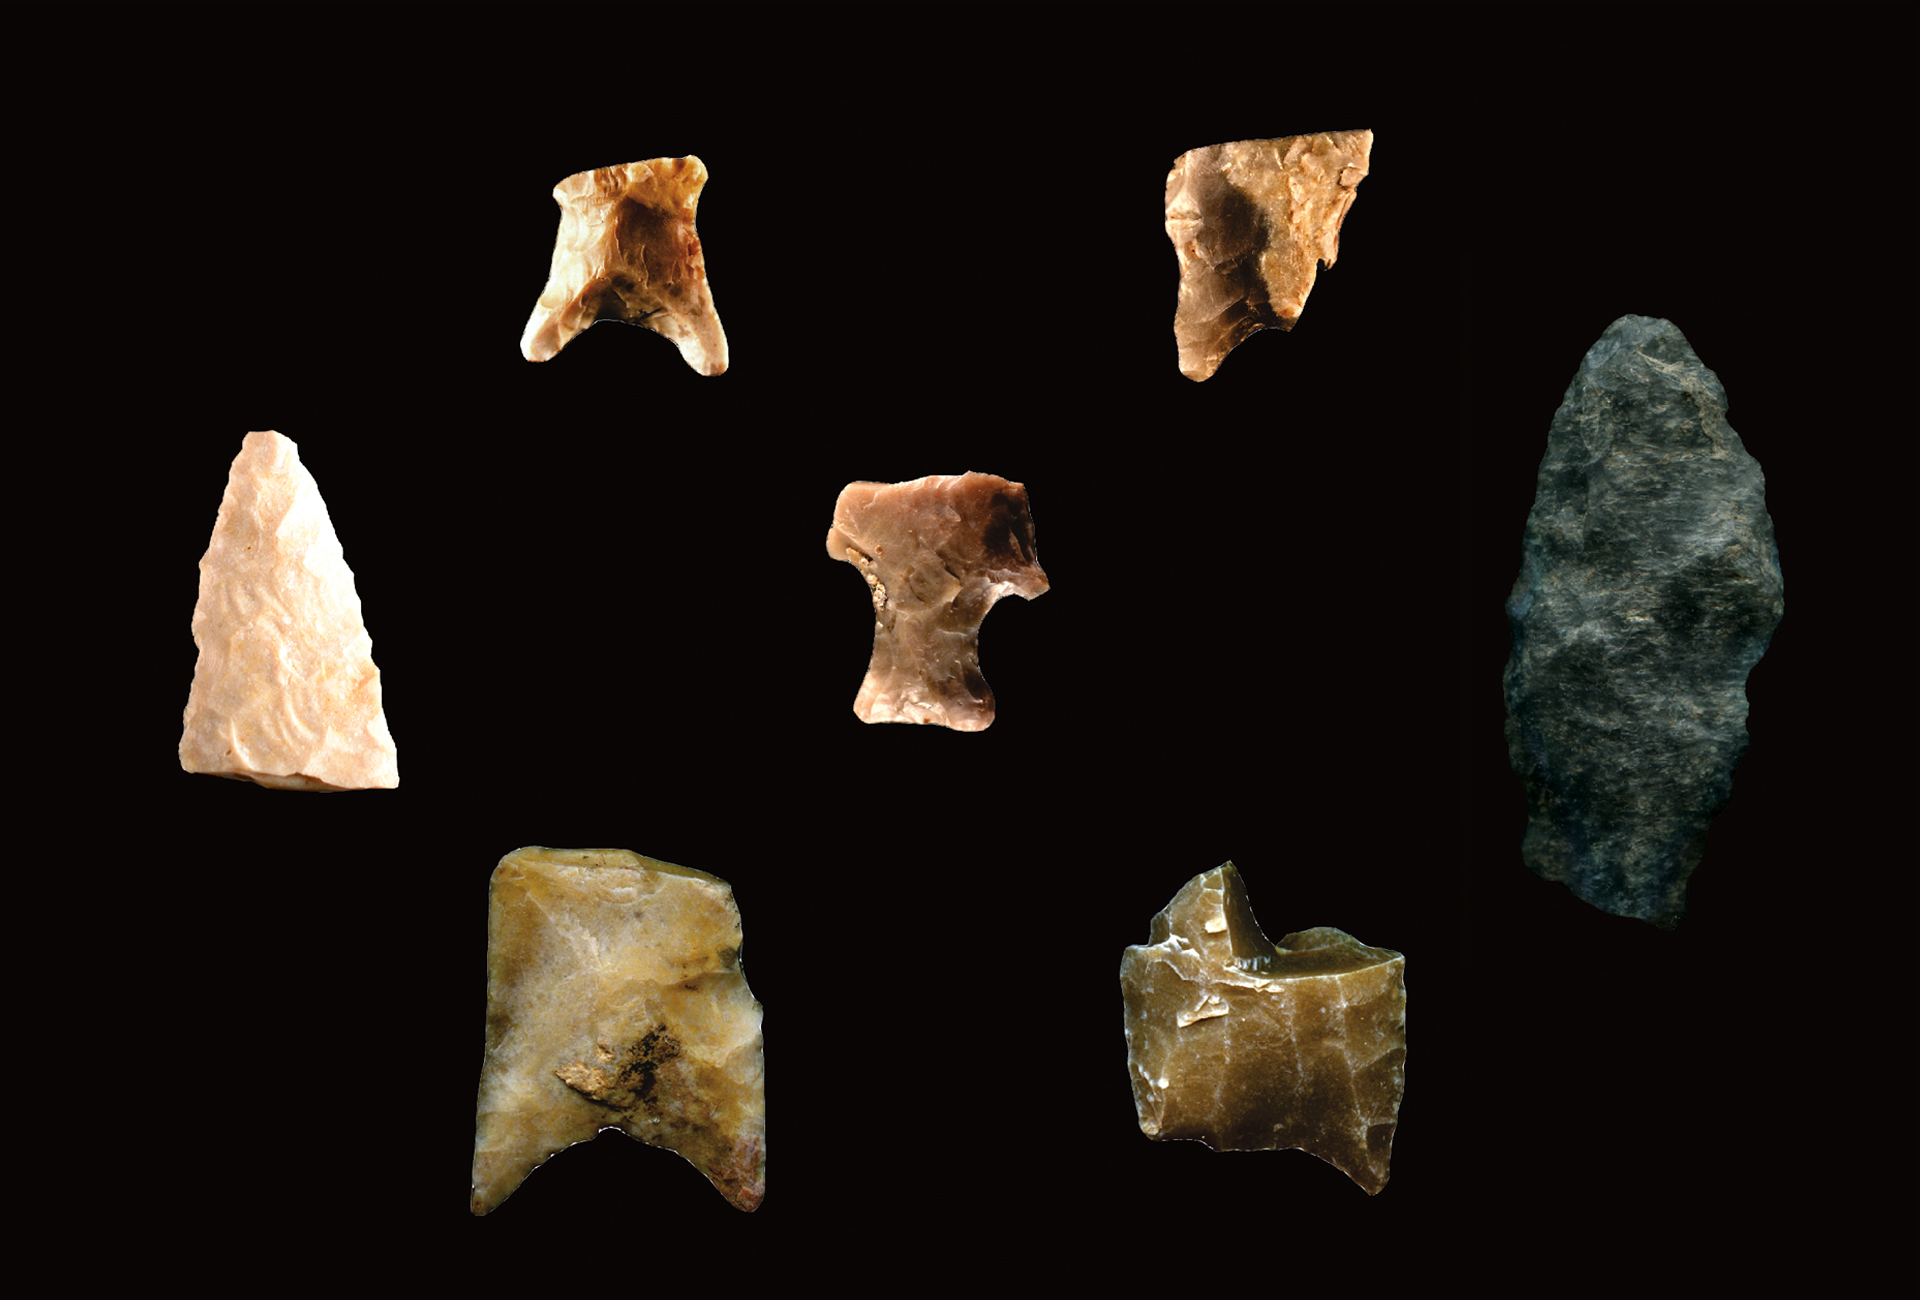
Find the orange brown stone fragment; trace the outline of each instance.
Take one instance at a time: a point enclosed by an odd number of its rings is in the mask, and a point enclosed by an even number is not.
[[[1176,161],[1167,179],[1165,202],[1166,229],[1176,251],[1181,274],[1175,325],[1181,373],[1198,382],[1210,377],[1232,349],[1261,328],[1292,329],[1317,279],[1316,262],[1331,267],[1337,259],[1340,229],[1362,179],[1368,174],[1373,131],[1359,130],[1227,143],[1189,151]]]
[[[1149,944],[1126,948],[1121,969],[1130,1078],[1140,1127],[1151,1139],[1197,1139],[1218,1150],[1301,1148],[1338,1167],[1371,1195],[1385,1186],[1404,1082],[1405,1036],[1404,957],[1364,945],[1337,929],[1323,927],[1288,935],[1277,945],[1266,938],[1255,919],[1240,876],[1231,861],[1188,882],[1153,920]]]
[[[765,1196],[765,1124],[762,1013],[740,969],[741,924],[730,886],[713,876],[620,850],[568,850],[528,847],[502,858],[490,886],[486,1039],[477,1111],[471,1209],[483,1215],[503,1202],[532,1170],[566,1147],[610,1128],[683,1155],[737,1208],[751,1212]]]
[[[565,178],[552,192],[562,214],[547,283],[523,333],[522,352],[529,361],[546,361],[597,320],[612,319],[645,326],[673,341],[688,364],[702,375],[720,375],[728,366],[728,343],[714,308],[695,222],[699,196],[709,174],[699,158],[687,155],[596,169]]]

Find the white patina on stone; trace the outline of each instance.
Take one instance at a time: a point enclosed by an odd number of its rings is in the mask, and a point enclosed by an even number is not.
[[[383,712],[381,686],[353,577],[314,478],[300,462],[295,443],[274,431],[249,433],[232,465],[208,550],[202,560],[192,631],[199,652],[178,753],[184,770],[250,781],[273,788],[318,791],[398,786],[396,748]]]

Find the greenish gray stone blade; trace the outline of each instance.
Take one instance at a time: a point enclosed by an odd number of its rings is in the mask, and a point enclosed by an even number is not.
[[[1673,323],[1625,315],[1590,349],[1554,417],[1524,538],[1523,566],[1507,606],[1513,647],[1504,677],[1509,753],[1528,795],[1529,819],[1522,850],[1527,866],[1601,909],[1671,928],[1684,911],[1686,882],[1702,858],[1708,823],[1730,797],[1733,770],[1748,745],[1746,681],[1783,615],[1782,579],[1761,469],[1726,420],[1726,392]]]

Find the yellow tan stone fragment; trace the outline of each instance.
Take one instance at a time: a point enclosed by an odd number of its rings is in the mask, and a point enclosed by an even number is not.
[[[184,717],[179,756],[183,769],[289,790],[328,791],[398,786],[397,752],[383,709],[381,684],[353,577],[316,482],[302,463],[295,443],[275,431],[250,432],[232,464],[207,553],[202,557],[192,631],[199,653]]]
[[[547,283],[526,326],[520,346],[529,361],[546,361],[597,320],[613,319],[642,326],[671,339],[689,365],[703,375],[720,375],[728,366],[728,343],[712,301],[696,219],[699,196],[709,174],[699,157],[687,156],[598,168],[565,178],[552,193],[562,212]]]
[[[493,874],[490,890],[486,1035],[477,1109],[471,1209],[484,1215],[505,1200],[532,1170],[566,1147],[611,1128],[685,1156],[737,1208],[751,1212],[764,1198],[765,1126],[762,1012],[741,971],[741,919],[729,884],[711,875],[616,849],[578,850],[526,847],[504,856]]]

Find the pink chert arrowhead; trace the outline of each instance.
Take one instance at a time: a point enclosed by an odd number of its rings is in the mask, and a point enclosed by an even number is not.
[[[276,432],[252,432],[233,463],[208,550],[200,563],[200,585],[191,627],[199,652],[178,752],[183,769],[285,789],[323,791],[398,786],[397,754],[382,707],[381,685],[354,582],[315,479],[300,462],[295,443]]]
[[[829,556],[853,564],[867,581],[875,615],[872,659],[853,708],[862,721],[931,723],[963,731],[981,731],[993,722],[996,700],[978,666],[979,625],[1000,597],[1012,592],[1030,600],[1050,588],[1038,561],[1025,485],[987,474],[969,473],[958,476],[932,476],[897,484],[855,482],[841,492],[826,543]]]

